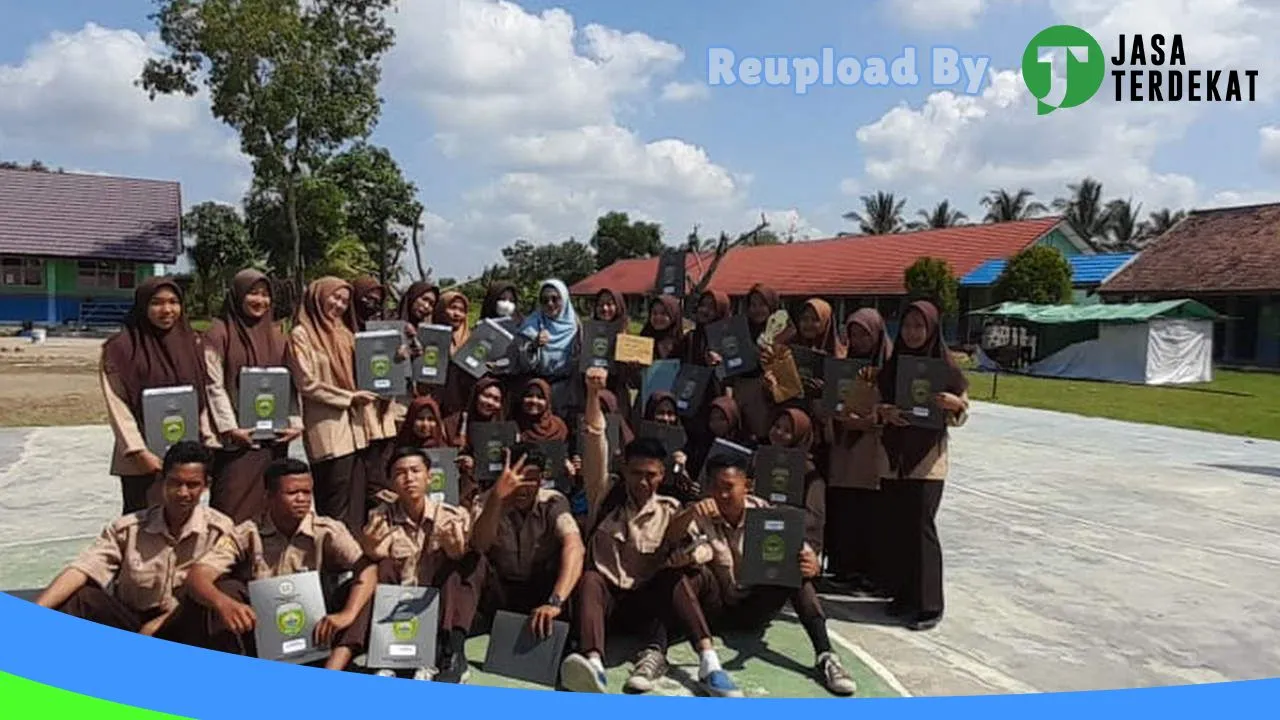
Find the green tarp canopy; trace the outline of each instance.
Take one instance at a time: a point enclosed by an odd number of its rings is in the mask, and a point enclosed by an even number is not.
[[[1041,305],[1026,303],[1008,302],[971,312],[970,315],[989,317],[1002,317],[1036,324],[1051,325],[1089,322],[1132,323],[1146,322],[1156,318],[1171,318],[1217,320],[1224,317],[1202,303],[1189,299],[1157,302],[1118,304],[1070,305]]]

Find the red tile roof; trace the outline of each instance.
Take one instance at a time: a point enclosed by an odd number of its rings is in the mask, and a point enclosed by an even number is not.
[[[145,262],[174,263],[180,250],[181,193],[179,184],[174,182],[0,168],[0,253],[76,258],[113,259]]]
[[[755,283],[765,283],[783,296],[859,296],[904,294],[903,272],[923,255],[947,259],[956,277],[963,276],[989,259],[1008,257],[1034,243],[1063,222],[1058,216],[1021,221],[977,225],[877,236],[849,236],[771,246],[736,248],[723,257],[710,286],[734,296],[744,296]],[[606,287],[628,295],[643,295],[652,291],[657,270],[657,258],[621,260],[574,285],[570,290],[573,295],[592,295]],[[688,256],[689,278],[696,280],[700,274],[698,256]],[[701,261],[704,267],[710,264],[711,254],[703,254]]]
[[[1104,293],[1144,294],[1243,292],[1280,292],[1280,203],[1273,204],[1198,210],[1193,212],[1149,246],[1135,259],[1099,288]]]

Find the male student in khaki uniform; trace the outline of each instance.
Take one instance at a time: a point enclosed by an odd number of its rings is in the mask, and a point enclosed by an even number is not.
[[[499,610],[530,614],[532,631],[540,637],[548,636],[582,573],[585,549],[569,501],[558,491],[543,488],[547,459],[535,444],[523,443],[509,450],[505,468],[494,485],[478,499],[479,512],[472,531],[471,545],[476,551],[486,555],[489,565],[481,604],[482,614],[489,616]]]
[[[465,640],[475,616],[487,566],[483,556],[469,548],[472,515],[464,509],[443,503],[433,503],[427,495],[430,461],[425,451],[416,447],[400,447],[393,452],[389,475],[398,498],[393,502],[384,502],[372,511],[363,532],[361,542],[367,556],[378,564],[378,583],[434,587],[440,591],[440,622],[437,663],[435,668],[420,668],[415,674],[416,679],[455,683],[464,683],[470,674],[464,651]],[[394,675],[394,671],[384,670],[379,675]],[[371,614],[371,606],[366,606],[364,613]]]
[[[208,648],[254,656],[253,633],[257,618],[248,603],[248,581],[313,571],[335,575],[353,571],[357,576],[337,590],[331,604],[344,608],[321,619],[313,631],[316,644],[334,647],[324,667],[339,670],[347,668],[356,648],[364,645],[369,627],[358,622],[376,587],[376,567],[365,559],[361,547],[342,522],[315,514],[312,510],[314,483],[307,463],[291,458],[275,459],[264,472],[268,511],[257,521],[245,521],[200,559],[188,576],[186,584],[189,594],[215,616],[207,618]]]
[[[668,533],[669,524],[679,511],[678,500],[656,494],[664,476],[667,454],[662,444],[651,438],[636,439],[624,449],[623,479],[616,481],[608,473],[609,451],[606,435],[606,422],[598,396],[607,384],[607,371],[594,367],[586,372],[585,447],[583,451],[583,480],[589,509],[583,523],[587,547],[586,566],[575,596],[578,651],[565,658],[561,668],[561,683],[570,691],[603,693],[608,689],[603,664],[606,623],[620,615],[651,619],[669,612],[669,598],[657,598],[646,590],[646,584],[669,563],[673,549],[679,550],[685,540]],[[708,648],[700,657],[699,680],[705,693],[728,698],[742,694],[721,667],[715,650]]]
[[[817,658],[815,670],[825,688],[836,695],[847,696],[856,693],[856,684],[832,650],[822,607],[813,581],[821,569],[817,554],[807,540],[797,558],[803,580],[799,589],[771,586],[744,588],[738,585],[743,560],[746,512],[748,508],[766,508],[771,504],[752,493],[753,485],[749,470],[741,459],[720,456],[709,461],[706,470],[711,496],[684,509],[670,524],[669,533],[678,536],[693,528],[708,541],[695,551],[695,569],[681,568],[680,585],[672,595],[673,616],[681,628],[689,630],[694,645],[699,651],[712,646],[711,624],[725,629],[756,630],[765,627],[789,600],[811,641]],[[817,527],[815,537],[822,537],[822,527]]]
[[[188,643],[200,625],[192,619],[200,615],[178,593],[195,561],[233,532],[234,524],[226,515],[200,505],[200,499],[209,482],[210,453],[195,442],[180,442],[169,449],[161,464],[161,503],[122,517],[107,526],[98,539],[53,580],[36,601],[39,605],[116,628]]]

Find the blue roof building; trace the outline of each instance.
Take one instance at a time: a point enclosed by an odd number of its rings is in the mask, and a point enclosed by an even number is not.
[[[1072,273],[1072,287],[1084,290],[1090,290],[1096,288],[1118,271],[1137,255],[1136,253],[1112,253],[1091,255],[1075,255],[1067,257]],[[961,287],[986,287],[993,286],[1008,262],[1004,259],[996,258],[985,262],[959,280]]]

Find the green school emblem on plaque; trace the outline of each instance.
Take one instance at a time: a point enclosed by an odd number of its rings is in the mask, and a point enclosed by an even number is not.
[[[490,345],[486,342],[482,342],[475,349],[473,356],[477,361],[485,361],[490,351]]]
[[[928,402],[931,391],[931,382],[927,379],[914,379],[911,384],[911,400],[917,405],[924,405]]]
[[[419,628],[419,618],[416,616],[406,621],[402,621],[394,622],[391,628],[393,636],[397,641],[406,642],[413,640],[417,636]]]
[[[389,356],[385,355],[375,355],[370,360],[370,368],[372,373],[375,378],[385,378],[390,372],[392,364]]]
[[[444,492],[446,484],[446,474],[444,470],[440,469],[432,469],[429,474],[429,492]]]
[[[771,563],[775,563],[783,561],[785,554],[786,545],[785,541],[781,535],[768,535],[763,539],[762,546],[762,554],[764,561]]]
[[[183,417],[179,415],[166,416],[162,421],[162,433],[165,440],[170,443],[176,443],[182,440],[185,435],[185,421]]]
[[[608,339],[597,337],[592,341],[592,347],[593,355],[597,357],[603,357],[608,354],[609,344]]]
[[[490,441],[487,446],[487,457],[491,463],[501,462],[503,458],[503,444],[499,441]]]
[[[268,419],[272,417],[275,411],[275,398],[273,394],[266,393],[256,395],[253,405],[256,416],[260,419]]]
[[[306,624],[306,615],[302,606],[296,603],[289,603],[278,607],[276,622],[277,628],[281,635],[288,637],[295,637],[302,633]]]
[[[780,492],[785,492],[789,484],[790,476],[790,471],[786,468],[774,468],[771,472],[771,481],[773,490]]]
[[[435,367],[439,364],[439,349],[433,345],[423,349],[422,362],[424,366]]]
[[[685,384],[681,390],[680,398],[683,400],[688,400],[692,398],[696,389],[697,385],[695,381],[691,380]]]

